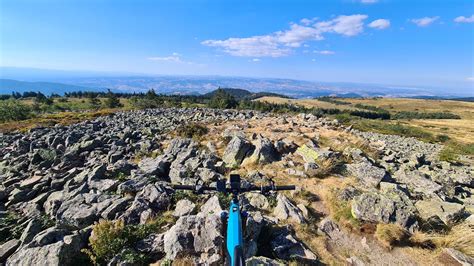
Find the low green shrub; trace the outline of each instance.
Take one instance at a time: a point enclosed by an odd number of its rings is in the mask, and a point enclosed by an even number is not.
[[[24,104],[17,100],[11,99],[7,99],[9,100],[1,100],[0,103],[0,122],[15,121],[24,120],[32,117],[33,115],[32,110],[28,105]]]
[[[200,139],[200,138],[208,133],[208,128],[200,124],[196,123],[192,123],[190,124],[186,124],[179,127],[176,130],[179,136],[186,138]]]
[[[398,112],[393,115],[392,116],[393,119],[460,119],[462,118],[458,115],[447,112],[429,112],[431,113],[425,112],[417,112],[401,111],[403,112]]]

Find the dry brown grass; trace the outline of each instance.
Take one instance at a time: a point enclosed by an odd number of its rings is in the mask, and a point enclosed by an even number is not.
[[[287,99],[275,97],[264,97],[257,100],[273,103],[290,103],[295,104],[309,108],[334,108],[343,110],[348,109],[358,109],[354,107],[357,104],[370,105],[385,109],[392,113],[401,111],[420,112],[448,112],[459,115],[462,119],[457,120],[447,119],[405,120],[399,120],[404,124],[420,128],[437,135],[446,135],[453,139],[463,143],[474,143],[474,103],[470,102],[453,101],[445,100],[412,99],[404,98],[353,98],[341,99],[342,101],[351,102],[353,105],[338,105],[313,99]],[[388,123],[391,121],[384,121]]]
[[[423,112],[449,112],[460,115],[464,119],[474,120],[474,103],[470,102],[443,100],[414,99],[405,98],[349,98],[341,100],[350,102],[354,104],[358,104],[370,105],[385,109],[389,111],[400,111]]]
[[[474,227],[471,225],[465,224],[461,224],[452,228],[448,234],[442,235],[431,235],[427,237],[438,247],[444,247],[453,248],[462,252],[470,256],[474,256]]]
[[[18,130],[24,132],[37,127],[48,127],[53,126],[57,124],[64,125],[69,125],[87,120],[93,119],[102,116],[107,116],[119,110],[113,109],[103,109],[98,111],[84,112],[65,112],[50,114],[45,114],[38,117],[26,120],[20,121],[15,121],[3,123],[0,123],[0,132],[3,133],[10,132]]]
[[[377,224],[375,233],[375,237],[384,247],[388,249],[392,249],[394,245],[398,244],[402,241],[407,237],[407,233],[401,226],[394,224]]]
[[[263,97],[258,99],[260,101],[269,102],[267,103],[286,104],[297,104],[303,106],[307,108],[314,108],[335,109],[350,109],[348,110],[357,109],[349,105],[338,105],[328,102],[311,99],[289,99],[277,97]]]

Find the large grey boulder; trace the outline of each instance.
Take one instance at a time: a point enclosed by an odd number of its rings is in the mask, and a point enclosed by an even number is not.
[[[217,195],[213,195],[215,196],[210,197],[202,207],[201,205],[200,211],[205,215],[220,215],[222,211],[223,211],[219,201],[219,199]]]
[[[253,147],[252,146],[246,139],[241,137],[236,136],[231,139],[231,140],[228,144],[224,152],[223,158],[222,158],[226,165],[230,167],[235,167],[239,166],[247,155],[251,152]]]
[[[143,189],[149,182],[148,178],[146,176],[142,175],[132,175],[132,179],[126,181],[122,183],[117,186],[117,193],[120,194],[133,194],[137,193]]]
[[[287,226],[285,227],[279,228],[272,231],[270,246],[274,252],[276,257],[280,259],[287,260],[292,259],[303,263],[308,262],[312,262],[313,263],[317,262],[317,256],[301,242],[297,239],[291,227]]]
[[[27,244],[32,241],[35,236],[43,229],[43,226],[40,220],[36,218],[34,218],[29,221],[22,234],[20,238],[21,244],[23,245]]]
[[[138,224],[136,223],[144,224],[150,219],[157,213],[162,211],[167,210],[171,203],[170,191],[166,188],[158,184],[149,184],[141,191],[137,194],[130,207],[118,217],[124,219],[126,223]]]
[[[420,195],[427,198],[436,197],[438,192],[442,190],[443,186],[431,180],[429,176],[425,173],[423,173],[418,170],[410,170],[404,167],[395,172],[392,176],[396,181],[401,183],[406,184],[411,193],[415,195]]]
[[[224,242],[224,238],[222,234],[222,224],[219,216],[213,215],[198,214],[180,217],[176,223],[164,235],[164,250],[167,259],[171,259],[172,260],[178,257],[188,257],[195,258],[200,263],[211,265],[219,265],[223,263],[223,258],[221,255],[221,248]]]
[[[361,183],[368,187],[377,187],[382,180],[383,180],[386,175],[385,169],[375,166],[368,161],[363,161],[359,163],[349,164],[346,165],[347,172],[348,170],[349,175],[356,177],[359,181]]]
[[[174,216],[179,217],[191,214],[194,210],[195,208],[195,204],[189,200],[187,199],[182,199],[177,202],[176,205],[175,209],[173,213]]]
[[[306,221],[303,214],[300,209],[296,206],[285,196],[281,194],[278,194],[277,199],[277,205],[275,208],[273,213],[275,217],[281,220],[285,220],[288,219],[293,221],[297,223],[305,223]]]
[[[258,248],[257,243],[261,232],[264,225],[264,219],[261,213],[258,211],[256,212],[250,212],[246,220],[245,230],[243,233],[245,244],[244,256],[247,258],[257,255]]]
[[[271,207],[270,206],[269,202],[265,195],[264,195],[260,193],[250,192],[251,193],[246,193],[242,196],[241,203],[244,208],[244,209],[253,210],[267,210]]]
[[[197,145],[192,139],[186,138],[177,138],[172,140],[167,148],[164,152],[166,154],[170,154],[174,156],[176,156],[180,153],[184,151],[189,149],[189,148],[197,146]]]
[[[421,218],[424,220],[429,220],[435,217],[437,217],[443,221],[446,225],[450,226],[454,224],[464,218],[465,214],[465,208],[462,204],[449,202],[445,202],[437,200],[422,200],[415,203],[415,206],[417,209]]]
[[[168,154],[164,154],[159,156],[155,158],[145,158],[140,161],[138,165],[138,166],[143,173],[147,175],[167,175],[173,158],[172,156]]]
[[[101,215],[104,219],[113,220],[117,218],[121,214],[125,211],[130,203],[131,199],[129,198],[124,197],[117,200],[113,201],[111,205],[104,210],[101,214]]]
[[[259,257],[255,256],[257,257],[252,257],[246,260],[246,265],[251,266],[260,266],[264,265],[269,266],[284,266],[285,264],[280,262],[277,260],[271,259],[266,257],[258,256]]]
[[[62,233],[51,236],[46,239],[44,235],[39,235],[29,244],[21,248],[8,258],[6,265],[20,265],[24,266],[37,265],[71,265],[84,255],[81,251],[82,248],[86,247],[87,243],[84,238],[84,237],[79,234],[73,234],[67,235]]]
[[[334,233],[339,233],[340,231],[339,226],[329,217],[327,217],[320,221],[320,222],[318,226],[318,232],[323,234],[331,238],[333,237]]]
[[[17,249],[21,242],[20,241],[16,239],[12,239],[0,245],[0,263],[4,263],[9,256],[14,253],[16,249]]]
[[[245,158],[245,159],[242,164],[267,164],[279,160],[280,156],[280,155],[275,148],[273,144],[269,139],[259,136],[255,142],[254,141],[255,148],[253,152],[250,157]]]
[[[416,209],[408,197],[400,191],[393,190],[385,193],[373,192],[366,192],[355,198],[352,203],[352,213],[356,219],[370,222],[383,223],[395,223],[408,229],[414,229],[412,228],[416,223]]]
[[[93,204],[93,200],[94,196],[90,194],[78,194],[78,195],[69,200],[63,202],[56,213],[56,218],[60,223],[68,226],[72,226],[78,228],[83,228],[88,226],[94,223],[98,218],[99,213],[97,204]]]
[[[164,253],[164,234],[162,233],[160,234],[151,234],[147,237],[146,238],[141,240],[136,243],[135,248],[139,251],[145,253],[153,254],[160,253]]]
[[[445,248],[443,251],[444,255],[445,254],[454,260],[459,265],[466,266],[470,266],[474,265],[474,258],[463,253],[455,249],[451,248]]]

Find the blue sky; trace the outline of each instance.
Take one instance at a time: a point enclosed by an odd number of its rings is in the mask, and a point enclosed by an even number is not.
[[[148,74],[217,75],[288,78],[318,81],[336,81],[373,83],[393,85],[444,88],[465,91],[474,91],[474,0],[419,1],[373,0],[282,1],[278,0],[256,1],[212,1],[194,0],[156,1],[84,0],[80,1],[0,0],[0,66],[29,67],[51,69],[141,73]]]

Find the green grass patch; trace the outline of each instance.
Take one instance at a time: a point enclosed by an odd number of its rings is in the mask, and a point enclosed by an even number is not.
[[[446,143],[443,149],[439,154],[439,160],[450,162],[459,162],[459,156],[462,155],[469,155],[474,156],[474,145],[473,143],[469,144],[465,144],[452,141]]]

